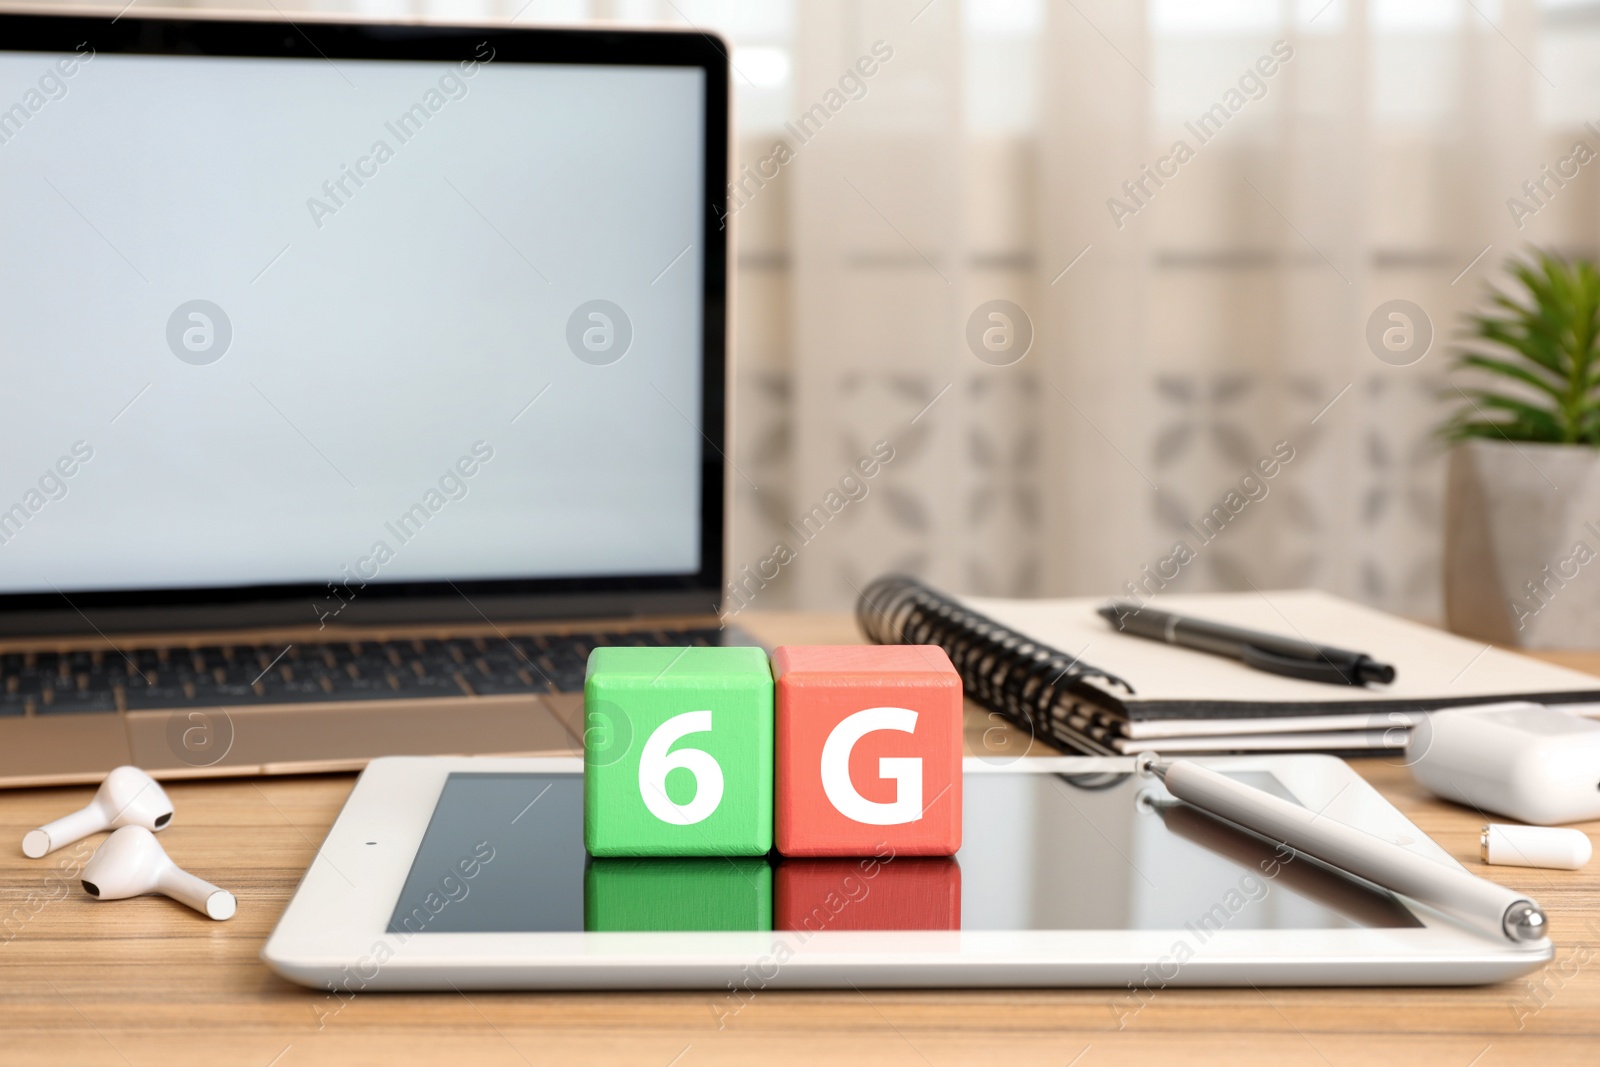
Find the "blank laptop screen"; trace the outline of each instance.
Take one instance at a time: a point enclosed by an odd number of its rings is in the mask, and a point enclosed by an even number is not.
[[[697,67],[514,64],[464,42],[460,62],[0,53],[0,367],[6,400],[0,445],[0,593],[289,584],[691,574],[700,569],[705,72]]]

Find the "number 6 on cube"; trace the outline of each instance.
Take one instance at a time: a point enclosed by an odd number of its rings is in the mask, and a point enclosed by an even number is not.
[[[724,794],[724,779],[720,765],[708,752],[690,747],[669,752],[670,745],[688,735],[712,731],[712,711],[704,710],[679,714],[668,720],[651,733],[640,756],[638,778],[641,796],[649,812],[666,824],[687,826],[702,822],[716,810]],[[667,776],[672,769],[685,769],[694,776],[696,788],[693,799],[684,805],[673,802],[666,790]]]
[[[608,730],[585,730],[584,833],[587,852],[597,856],[762,856],[771,849],[773,798],[773,682],[765,653],[759,648],[680,648],[602,647],[591,652],[585,686],[586,717],[608,725]]]

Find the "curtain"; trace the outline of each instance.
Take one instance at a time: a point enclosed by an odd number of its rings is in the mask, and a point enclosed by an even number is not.
[[[1024,3],[810,0],[794,9],[792,116],[812,108],[879,41],[894,51],[865,87],[803,143],[787,130],[747,132],[747,161],[787,140],[794,157],[741,211],[740,373],[735,578],[783,545],[794,557],[768,585],[743,584],[731,606],[843,608],[878,571],[904,568],[954,591],[993,595],[1073,595],[1318,586],[1419,618],[1438,617],[1443,451],[1432,431],[1449,408],[1451,335],[1506,257],[1535,243],[1588,253],[1593,183],[1566,190],[1534,219],[1515,219],[1506,205],[1525,179],[1566,153],[1586,99],[1599,116],[1587,18],[1552,36],[1532,3],[1135,3],[1101,0]],[[895,459],[819,533],[798,529],[874,440],[892,445]],[[1005,333],[992,308],[1013,307],[1030,348],[986,355],[972,324]]]
[[[1535,246],[1594,255],[1596,166],[1557,187],[1541,177],[1600,121],[1600,4],[1590,0],[530,0],[279,0],[277,7],[535,21],[653,22],[726,34],[735,71],[741,169],[731,195],[737,248],[732,540],[728,608],[844,609],[877,573],[904,569],[955,592],[990,595],[1101,595],[1318,586],[1418,618],[1439,617],[1443,451],[1432,431],[1451,407],[1450,347],[1463,311],[1479,303],[1507,257]]]

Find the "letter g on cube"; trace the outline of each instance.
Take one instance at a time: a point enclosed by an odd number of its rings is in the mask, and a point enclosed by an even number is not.
[[[784,646],[774,652],[772,661],[776,687],[775,769],[775,844],[785,856],[871,856],[887,844],[899,856],[945,856],[955,854],[961,841],[961,767],[963,712],[961,679],[945,653],[937,646]]]

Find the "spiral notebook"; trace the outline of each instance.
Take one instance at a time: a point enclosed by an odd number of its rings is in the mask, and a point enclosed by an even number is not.
[[[962,675],[968,696],[1037,735],[1070,749],[1098,754],[1122,754],[1157,748],[1164,752],[1297,750],[1360,752],[1403,747],[1409,729],[1430,709],[1511,700],[1577,704],[1600,703],[1600,678],[1485,645],[1314,590],[1162,596],[1161,609],[1366,652],[1397,667],[1391,686],[1340,687],[1262,672],[1232,660],[1118,632],[1095,612],[1103,598],[1016,600],[949,597],[910,577],[891,575],[868,586],[857,606],[858,620],[869,639],[881,643],[937,644],[944,648]]]

